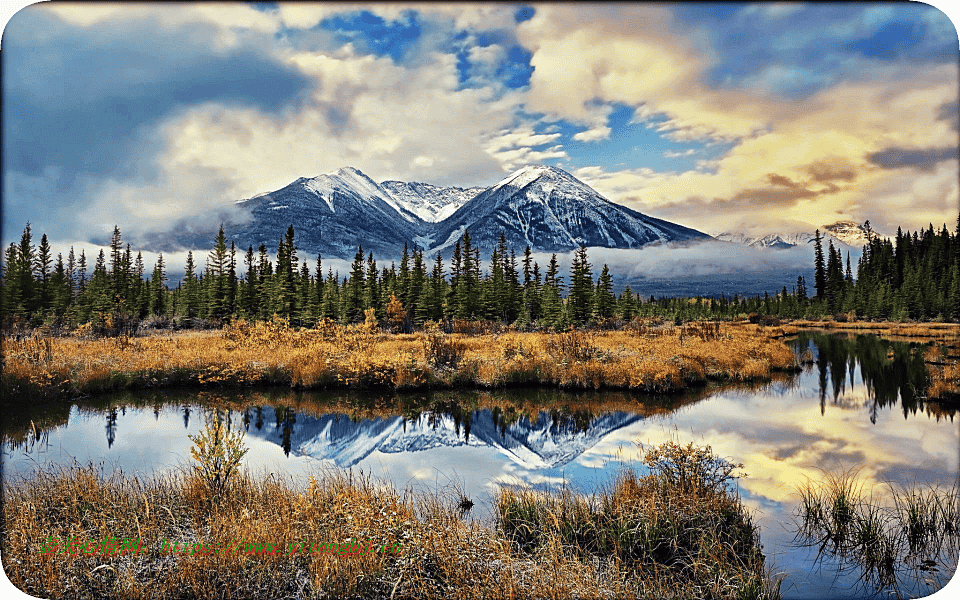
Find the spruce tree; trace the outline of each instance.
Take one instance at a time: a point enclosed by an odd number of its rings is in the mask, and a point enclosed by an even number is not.
[[[220,321],[227,317],[227,277],[230,259],[228,253],[223,226],[221,225],[215,242],[215,246],[208,256],[205,279],[207,286],[207,316],[212,319]]]
[[[157,316],[163,316],[167,310],[166,301],[166,288],[165,284],[166,278],[165,267],[162,252],[158,257],[151,279],[151,296],[150,309],[152,313]]]
[[[815,286],[816,298],[823,299],[826,293],[826,274],[821,236],[818,228],[815,233]]]
[[[352,323],[362,322],[364,319],[364,281],[365,277],[364,260],[364,254],[361,245],[356,253],[351,267],[349,279],[344,292],[343,304],[345,313],[345,318],[347,322]]]
[[[52,295],[49,280],[52,262],[52,257],[51,250],[47,236],[44,232],[37,250],[34,268],[37,278],[35,283],[37,290],[38,304],[38,308],[42,313],[46,313],[50,311],[52,306]]]
[[[571,323],[577,326],[582,326],[590,320],[593,298],[593,284],[591,266],[588,261],[586,247],[582,245],[575,252],[571,272],[571,287],[567,302],[567,315]]]
[[[604,264],[601,273],[599,277],[594,295],[593,314],[596,319],[611,319],[614,315],[616,304],[616,299],[612,291],[612,277],[606,264]]]

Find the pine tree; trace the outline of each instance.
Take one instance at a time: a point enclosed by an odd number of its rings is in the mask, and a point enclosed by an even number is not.
[[[364,264],[364,255],[362,247],[358,247],[351,268],[349,279],[344,291],[343,303],[345,312],[344,316],[347,322],[353,323],[362,322],[364,319],[364,313],[365,307],[363,302],[365,273]]]
[[[374,313],[378,320],[383,318],[384,314],[384,309],[381,294],[379,278],[379,271],[372,252],[368,254],[366,266],[366,274],[364,286],[364,305],[365,309],[374,308]]]
[[[3,316],[7,319],[14,315],[20,316],[24,316],[24,311],[20,287],[20,279],[18,271],[19,261],[19,248],[15,243],[11,242],[5,253],[4,258],[2,309]]]
[[[137,256],[134,262],[134,266],[131,280],[132,284],[131,288],[132,308],[138,319],[143,319],[147,317],[149,313],[149,291],[144,283],[145,269],[142,253],[138,252]]]
[[[421,323],[426,320],[439,321],[443,319],[444,309],[444,300],[446,293],[445,287],[444,270],[442,255],[438,252],[435,258],[434,265],[427,283],[424,287],[419,305],[420,309],[420,313],[418,317]]]
[[[606,264],[604,264],[598,280],[594,296],[593,315],[597,320],[613,318],[616,306],[616,299],[612,291],[612,277]]]
[[[563,314],[563,306],[561,297],[562,289],[562,282],[559,277],[559,268],[556,254],[554,253],[551,257],[544,279],[541,298],[543,316],[544,324],[555,328],[560,326]]]
[[[38,301],[38,309],[43,313],[48,313],[52,307],[52,295],[49,282],[52,259],[51,250],[47,236],[44,232],[42,236],[40,245],[38,247],[35,261],[34,270],[37,275],[37,281],[36,281]]]
[[[593,299],[593,285],[591,267],[588,261],[586,247],[581,245],[575,252],[571,272],[571,287],[567,302],[567,314],[571,323],[577,326],[582,326],[590,319]]]
[[[183,311],[185,315],[191,322],[197,317],[199,312],[198,301],[198,286],[195,273],[196,267],[193,256],[192,251],[188,251],[185,268],[185,276],[182,284],[183,304]]]
[[[622,292],[617,301],[616,310],[622,320],[629,321],[636,315],[637,311],[636,300],[632,291],[629,285],[627,285]]]
[[[50,278],[49,284],[50,288],[49,292],[51,296],[51,310],[58,318],[62,318],[67,314],[71,301],[71,296],[70,283],[61,253],[58,253],[56,266]]]
[[[22,315],[28,319],[32,317],[39,308],[39,298],[36,292],[36,285],[33,274],[35,259],[35,251],[32,242],[31,224],[27,223],[18,248],[15,272],[18,280],[16,287],[20,298],[19,306],[21,307]]]
[[[826,293],[826,275],[821,236],[818,228],[815,233],[815,284],[816,298],[823,299]]]
[[[398,298],[405,307],[409,309],[410,303],[410,280],[409,253],[407,244],[405,243],[403,249],[399,273],[397,279],[397,288]]]
[[[110,246],[110,280],[112,284],[113,292],[113,301],[116,305],[120,305],[121,301],[126,295],[126,274],[123,264],[122,241],[119,227],[115,225],[111,239]]]
[[[113,302],[111,281],[106,269],[106,261],[104,251],[100,249],[90,281],[85,290],[85,294],[88,298],[87,304],[92,315],[96,317],[97,324],[102,324],[112,312],[114,306]]]
[[[157,316],[163,316],[166,312],[167,308],[166,301],[166,287],[165,283],[166,279],[165,267],[162,252],[158,257],[151,279],[151,298],[150,307],[151,313]]]
[[[463,285],[463,270],[462,253],[459,239],[455,244],[451,261],[451,272],[449,297],[447,303],[447,315],[452,318],[459,317],[466,311],[460,303],[461,297],[460,286]]]
[[[340,289],[337,281],[338,277],[334,275],[331,266],[328,270],[328,276],[324,285],[324,295],[321,310],[323,318],[327,318],[338,321],[340,318]]]

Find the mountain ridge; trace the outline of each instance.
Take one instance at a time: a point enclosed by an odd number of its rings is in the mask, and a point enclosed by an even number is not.
[[[485,251],[494,247],[503,233],[510,249],[520,254],[527,245],[534,251],[561,252],[573,250],[581,245],[617,248],[638,248],[648,244],[712,239],[706,234],[684,226],[651,217],[609,201],[576,177],[556,167],[527,165],[487,188],[446,187],[417,182],[375,181],[352,166],[309,178],[301,177],[282,188],[233,203],[248,216],[223,223],[229,237],[239,248],[276,247],[291,224],[295,230],[297,247],[310,255],[318,254],[350,259],[360,247],[381,257],[396,257],[405,244],[414,244],[428,255],[449,250],[468,228],[475,246]],[[182,248],[208,245],[217,232],[195,231],[186,224],[165,242],[168,250],[175,242]]]

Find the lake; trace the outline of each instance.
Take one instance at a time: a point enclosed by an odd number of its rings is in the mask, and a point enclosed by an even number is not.
[[[711,446],[715,453],[743,466],[747,475],[738,481],[740,497],[755,515],[769,569],[784,577],[782,589],[785,598],[861,598],[866,593],[856,569],[795,543],[799,485],[855,469],[862,481],[882,494],[891,485],[953,486],[959,480],[960,444],[954,411],[925,403],[920,395],[926,383],[922,347],[863,335],[811,333],[798,336],[788,343],[814,361],[799,374],[779,375],[773,382],[752,386],[712,386],[669,398],[616,392],[571,392],[537,389],[419,393],[402,395],[351,392],[295,393],[288,390],[182,390],[124,393],[34,410],[27,401],[4,418],[3,477],[9,477],[56,465],[94,462],[107,474],[119,468],[126,474],[150,474],[191,463],[189,434],[197,434],[213,408],[223,409],[232,425],[247,429],[245,466],[254,473],[278,472],[299,483],[317,469],[350,468],[393,483],[396,487],[433,492],[454,501],[462,492],[476,504],[469,517],[491,522],[491,495],[500,485],[528,485],[551,489],[564,485],[586,493],[608,486],[623,467],[643,471],[640,445],[673,440]],[[938,590],[956,564],[940,569],[940,581],[904,588],[920,597]]]

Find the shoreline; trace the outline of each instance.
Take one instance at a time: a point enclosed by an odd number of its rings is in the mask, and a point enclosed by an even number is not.
[[[61,402],[117,391],[186,388],[201,390],[262,387],[309,391],[321,390],[422,391],[483,391],[512,388],[539,387],[566,390],[610,390],[673,395],[715,383],[768,381],[775,373],[798,372],[802,367],[784,339],[805,331],[862,333],[912,343],[939,343],[945,347],[927,360],[935,384],[928,401],[955,402],[960,395],[960,367],[957,360],[960,347],[960,324],[872,322],[792,321],[767,326],[742,322],[692,322],[676,325],[641,320],[619,330],[575,330],[559,333],[521,332],[446,334],[434,326],[413,334],[389,333],[362,325],[345,326],[328,322],[311,329],[295,329],[282,319],[264,322],[237,321],[218,330],[157,332],[141,337],[92,338],[52,337],[4,338],[4,366],[0,391],[7,399],[26,398],[42,402]]]

